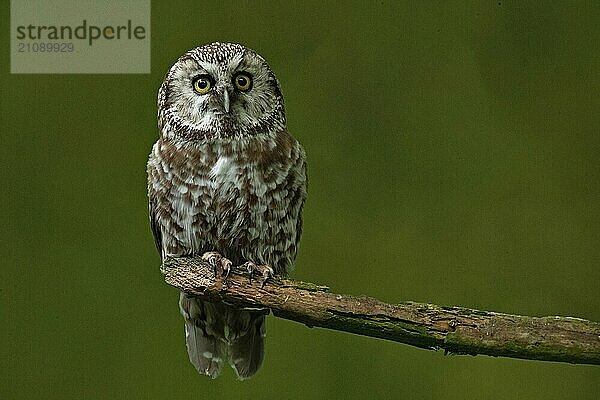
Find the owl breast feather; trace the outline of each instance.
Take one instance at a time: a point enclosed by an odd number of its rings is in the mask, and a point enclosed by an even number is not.
[[[169,179],[171,183],[158,188],[164,195],[163,199],[170,205],[170,212],[160,217],[160,224],[164,227],[163,244],[169,254],[202,254],[207,251],[219,251],[237,264],[248,260],[268,264],[283,273],[292,265],[295,256],[301,228],[300,213],[306,192],[303,153],[298,143],[294,141],[296,149],[285,149],[289,157],[275,157],[270,163],[264,156],[249,160],[247,152],[208,155],[203,154],[176,165],[161,165],[161,169]],[[279,150],[275,145],[267,145],[263,149]]]

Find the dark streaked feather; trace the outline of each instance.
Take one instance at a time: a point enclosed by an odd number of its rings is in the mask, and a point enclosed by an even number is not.
[[[162,254],[162,232],[157,220],[156,207],[156,202],[153,195],[149,200],[149,216],[151,229],[153,233],[155,241],[155,245],[162,260],[163,255]]]

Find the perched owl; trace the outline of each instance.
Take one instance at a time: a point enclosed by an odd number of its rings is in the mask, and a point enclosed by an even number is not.
[[[302,229],[302,211],[306,193],[306,162],[303,147],[287,132],[283,96],[278,81],[266,61],[258,54],[242,45],[217,42],[192,49],[180,57],[167,73],[158,94],[158,122],[160,137],[153,147],[147,167],[150,222],[160,257],[199,255],[212,264],[215,270],[226,275],[231,267],[240,265],[262,275],[263,283],[273,274],[286,274],[293,266]],[[181,293],[179,304],[185,323],[186,342],[190,360],[199,372],[214,378],[220,374],[224,362],[228,361],[240,379],[251,377],[262,364],[265,332],[265,313],[260,311],[238,310],[224,304],[205,302]]]

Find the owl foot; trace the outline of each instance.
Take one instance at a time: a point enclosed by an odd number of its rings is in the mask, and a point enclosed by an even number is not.
[[[205,252],[201,258],[205,261],[209,263],[213,269],[215,275],[216,277],[218,272],[221,272],[221,275],[227,278],[231,269],[232,263],[230,260],[222,256],[220,253],[212,251],[213,252]]]
[[[267,281],[273,277],[274,273],[273,269],[267,265],[258,265],[251,261],[248,261],[240,266],[248,271],[250,280],[252,280],[253,273],[257,273],[261,275],[262,279],[261,288],[265,288],[264,287]]]

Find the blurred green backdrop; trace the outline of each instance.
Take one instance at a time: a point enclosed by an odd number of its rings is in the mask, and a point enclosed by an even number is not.
[[[214,382],[197,375],[187,358],[176,291],[164,284],[147,220],[145,162],[157,135],[155,97],[163,75],[179,55],[191,47],[216,40],[240,42],[262,53],[276,72],[284,90],[290,131],[305,145],[309,158],[310,186],[303,239],[294,278],[329,284],[335,291],[369,295],[388,301],[414,300],[533,315],[569,315],[600,321],[600,2],[392,2],[334,3],[307,1],[301,3],[172,1],[152,4],[152,73],[148,75],[9,75],[8,4],[2,7],[1,84],[3,253],[0,284],[2,348],[0,399],[71,399],[310,398],[591,399],[600,394],[600,368],[486,357],[446,356],[380,340],[310,328],[270,317],[266,360],[260,373],[250,381],[238,382],[230,369]]]

